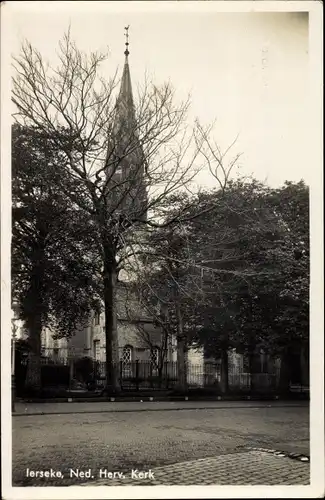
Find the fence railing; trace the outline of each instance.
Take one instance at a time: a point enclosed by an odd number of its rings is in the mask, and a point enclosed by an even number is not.
[[[136,361],[127,363],[120,361],[117,367],[118,378],[122,389],[128,390],[137,389],[135,390],[146,389],[170,389],[174,387],[177,382],[177,363],[173,362],[165,362],[161,365],[157,365],[149,361]],[[106,362],[96,362],[95,374],[98,386],[105,384],[105,374]]]
[[[106,363],[94,360],[88,357],[78,358],[53,356],[45,356],[41,357],[42,385],[46,387],[54,387],[58,385],[66,385],[70,388],[77,388],[81,390],[94,389],[102,389],[105,385]],[[126,363],[121,360],[116,368],[122,390],[151,390],[172,389],[177,386],[178,378],[178,369],[177,362],[165,362],[159,366],[149,361],[135,361]],[[243,372],[238,366],[230,365],[228,373],[228,385],[230,391],[235,390],[248,391],[253,388],[258,391],[267,392],[276,388],[278,383],[278,377],[276,373],[264,373],[252,374]],[[186,380],[188,388],[210,388],[219,392],[221,381],[220,365],[212,362],[206,362],[199,365],[188,364],[186,368]],[[24,357],[18,364],[17,369],[20,369],[20,376],[25,377],[27,368],[28,357]]]

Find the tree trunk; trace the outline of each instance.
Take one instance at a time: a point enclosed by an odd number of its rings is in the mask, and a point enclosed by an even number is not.
[[[186,344],[186,340],[183,334],[183,323],[180,305],[178,297],[177,296],[176,308],[177,330],[177,389],[183,392],[187,390],[187,374],[186,351],[187,346]]]
[[[183,392],[187,390],[187,375],[186,371],[187,367],[186,358],[186,343],[184,338],[178,338],[177,343],[177,389]]]
[[[229,387],[228,378],[229,367],[228,358],[228,353],[227,349],[224,349],[221,353],[221,379],[220,386],[222,395],[223,394],[227,394],[228,392]]]
[[[28,358],[27,370],[26,374],[25,387],[28,390],[36,391],[40,390],[41,386],[41,339],[42,325],[40,317],[35,316],[32,320],[29,321],[29,342],[31,349]]]
[[[308,387],[309,385],[309,351],[308,346],[303,346],[301,347],[300,356],[301,376],[301,381],[302,385]]]
[[[163,373],[164,363],[166,359],[167,351],[168,343],[167,345],[168,339],[168,335],[167,335],[165,330],[163,330],[163,336],[161,344],[161,348],[159,353],[158,366],[157,365],[158,373],[158,381],[159,389],[163,388],[162,387],[163,381]]]
[[[256,389],[256,376],[255,378],[256,370],[256,354],[255,349],[251,348],[250,352],[248,353],[249,363],[250,383],[250,388],[251,392],[254,392]]]
[[[185,392],[187,388],[187,370],[186,355],[187,345],[186,338],[183,332],[183,322],[180,299],[178,280],[178,267],[175,268],[173,273],[175,278],[175,282],[173,290],[174,301],[176,321],[176,336],[177,344],[176,348],[177,358],[177,382],[176,386],[177,390],[181,392]]]
[[[158,388],[160,389],[162,388],[163,374],[163,364],[160,364],[158,367]]]
[[[104,267],[104,297],[105,319],[105,332],[106,354],[106,380],[105,391],[107,395],[114,394],[120,390],[118,371],[119,358],[118,353],[117,325],[116,302],[116,294],[117,278],[115,262],[113,262],[110,253],[109,249],[104,249],[105,254]]]
[[[290,362],[291,364],[291,358],[289,353],[287,349],[284,351],[281,356],[280,377],[279,384],[279,388],[281,393],[286,394],[288,393],[290,389],[291,369]]]
[[[29,335],[30,354],[29,355],[26,375],[25,386],[28,390],[39,391],[41,387],[41,336],[43,328],[43,315],[47,308],[47,304],[44,304],[44,288],[45,266],[46,259],[45,254],[45,236],[41,227],[36,231],[40,234],[38,243],[33,250],[34,254],[33,260],[36,263],[32,271],[31,284],[24,306],[25,317],[26,319],[25,325],[28,329]]]

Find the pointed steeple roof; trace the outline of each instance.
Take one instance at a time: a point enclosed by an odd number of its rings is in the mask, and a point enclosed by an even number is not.
[[[120,91],[117,99],[116,106],[115,126],[118,130],[122,126],[127,128],[134,127],[135,123],[135,113],[133,97],[131,80],[129,64],[129,52],[128,48],[129,44],[128,39],[128,28],[129,27],[125,28],[126,32],[126,48],[124,53],[125,55],[125,59],[122,77],[121,82]]]
[[[111,175],[113,170],[109,187],[112,197],[119,196],[120,190],[127,189],[123,193],[122,199],[117,205],[119,210],[133,215],[140,214],[141,219],[146,219],[147,194],[144,180],[145,158],[139,135],[133,98],[129,64],[128,35],[128,26],[126,29],[126,40],[125,59],[120,88],[116,103],[115,114],[109,150],[109,161],[111,166],[111,170],[107,169],[107,175]],[[121,185],[121,177],[125,181]]]
[[[131,81],[129,64],[128,59],[126,55],[125,60],[121,83],[119,95],[117,101],[117,114],[122,113],[124,116],[119,117],[121,118],[132,117],[133,119],[135,114],[134,112],[134,108],[132,88]]]

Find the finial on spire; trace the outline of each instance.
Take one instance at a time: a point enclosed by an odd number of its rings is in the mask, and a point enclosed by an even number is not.
[[[128,51],[129,43],[129,34],[128,32],[130,25],[129,25],[124,28],[125,32],[125,37],[126,41],[125,44],[126,48],[124,53],[126,57],[127,56],[129,55],[129,49]]]

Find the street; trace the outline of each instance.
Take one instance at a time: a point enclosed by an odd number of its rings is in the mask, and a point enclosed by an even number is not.
[[[155,480],[152,484],[263,484],[308,484],[309,464],[285,457],[275,457],[273,453],[260,452],[257,448],[309,455],[309,409],[307,404],[286,406],[278,404],[252,404],[223,407],[202,408],[202,403],[191,402],[191,406],[183,404],[183,408],[173,409],[173,403],[164,403],[164,409],[157,407],[155,411],[137,411],[139,404],[125,403],[129,409],[125,411],[110,411],[98,413],[64,413],[37,415],[18,415],[13,418],[13,486],[65,486],[75,484],[114,484],[114,480],[121,482],[117,473],[111,482],[107,474],[114,472],[125,475],[124,484],[132,484],[144,477],[131,478],[131,471],[154,471]],[[47,471],[60,471],[60,477],[35,477],[35,471]],[[70,405],[70,411],[78,410],[78,404]],[[145,483],[150,484],[150,476]]]

